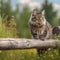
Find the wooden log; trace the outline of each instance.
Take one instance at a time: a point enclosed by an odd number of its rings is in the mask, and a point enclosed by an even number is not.
[[[43,41],[39,40],[30,39],[26,39],[20,38],[22,39],[16,38],[0,38],[0,50],[7,50],[20,49],[25,49],[38,48],[42,49],[43,48],[60,48],[60,41],[58,40],[54,40],[52,39]]]

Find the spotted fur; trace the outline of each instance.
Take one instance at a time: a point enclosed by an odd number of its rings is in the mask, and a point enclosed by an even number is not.
[[[34,39],[42,39],[40,40],[48,39],[52,37],[52,29],[51,25],[47,22],[44,15],[44,11],[43,11],[39,13],[35,12],[37,11],[35,9],[32,13],[32,14],[30,18],[29,23],[32,35]]]

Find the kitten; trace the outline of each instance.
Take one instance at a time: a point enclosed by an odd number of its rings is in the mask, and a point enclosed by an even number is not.
[[[31,33],[34,39],[38,39],[43,40],[50,39],[52,36],[52,27],[51,26],[46,19],[44,15],[45,13],[44,9],[43,11],[39,13],[38,14],[36,10],[33,10],[33,11],[30,18],[29,22],[30,30],[31,28]],[[40,51],[39,53],[40,49],[38,49],[37,50],[39,55],[40,53]]]

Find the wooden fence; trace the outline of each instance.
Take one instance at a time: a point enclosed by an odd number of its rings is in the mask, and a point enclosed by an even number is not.
[[[26,39],[20,38],[22,39],[16,38],[0,38],[0,50],[3,50],[8,49],[6,50],[10,49],[8,50],[13,49],[23,49],[36,48],[60,48],[60,41],[58,40],[54,40],[52,39],[43,41],[39,40],[31,39]]]
[[[0,38],[0,50],[8,50],[21,49],[27,49],[38,48],[42,49],[43,48],[55,48],[59,49],[59,53],[60,51],[60,41],[58,40],[54,40],[52,39],[43,41],[34,39],[29,39],[17,38]]]

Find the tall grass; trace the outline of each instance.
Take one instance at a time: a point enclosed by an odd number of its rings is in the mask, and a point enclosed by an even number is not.
[[[14,30],[11,28],[9,29],[3,28],[2,20],[3,20],[0,16],[0,38],[10,38],[17,37],[17,35],[16,35]]]

